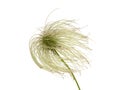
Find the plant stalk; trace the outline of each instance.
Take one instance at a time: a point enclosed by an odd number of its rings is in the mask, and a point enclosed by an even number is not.
[[[69,66],[60,56],[55,49],[53,51],[58,55],[63,63],[68,69],[69,70],[72,77],[76,84],[78,88],[78,90],[81,90],[77,80],[74,74]]]

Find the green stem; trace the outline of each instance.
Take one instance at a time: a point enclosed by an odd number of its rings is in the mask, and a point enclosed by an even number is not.
[[[60,56],[57,52],[56,50],[52,50],[61,58],[61,60],[64,64],[69,70],[71,75],[72,75],[73,79],[75,82],[78,88],[78,90],[81,90],[77,80],[75,76],[72,71],[68,65]]]

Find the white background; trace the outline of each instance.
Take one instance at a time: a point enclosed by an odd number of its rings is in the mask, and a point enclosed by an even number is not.
[[[74,82],[67,74],[63,79],[61,76],[54,74],[48,72],[40,69],[35,65],[30,55],[29,50],[29,40],[33,33],[37,31],[40,27],[44,25],[47,16],[50,12],[56,8],[60,8],[50,16],[49,21],[53,20],[53,18],[59,19],[64,17],[65,18],[79,19],[80,23],[80,27],[85,26],[83,25],[88,25],[88,30],[94,42],[92,46],[93,50],[91,54],[92,61],[91,62],[91,66],[86,70],[82,71],[80,77],[78,74],[77,77],[79,82],[82,90],[120,90],[120,31],[120,4],[119,0],[0,0],[0,90],[77,90],[76,86]]]

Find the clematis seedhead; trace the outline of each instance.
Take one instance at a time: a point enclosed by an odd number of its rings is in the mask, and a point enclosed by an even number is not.
[[[88,43],[89,39],[88,36],[82,34],[79,27],[77,27],[75,22],[73,21],[75,20],[66,20],[62,19],[64,20],[60,20],[46,24],[42,29],[42,32],[39,34],[33,36],[30,41],[29,46],[31,55],[35,63],[41,68],[48,71],[58,73],[69,73],[72,77],[74,81],[75,81],[78,88],[78,90],[81,90],[76,78],[75,77],[74,72],[78,72],[80,71],[89,64],[89,61],[85,53],[87,51],[92,50],[88,47]]]
[[[89,38],[86,36],[82,34],[81,35],[80,28],[75,26],[75,24],[74,20],[59,20],[54,22],[46,24],[42,29],[43,29],[41,33],[33,36],[30,41],[30,46],[29,44],[30,50],[30,52],[32,57],[35,62],[39,67],[51,72],[62,73],[66,73],[64,72],[70,73],[70,70],[66,66],[61,60],[62,58],[67,65],[68,65],[72,72],[82,71],[81,70],[82,68],[86,66],[86,64],[89,64],[88,58],[86,56],[83,51],[90,50],[90,49],[88,46],[88,42]]]

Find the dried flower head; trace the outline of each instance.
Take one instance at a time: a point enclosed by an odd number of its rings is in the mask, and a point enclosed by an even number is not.
[[[51,72],[62,73],[70,73],[70,74],[76,82],[77,85],[79,89],[80,90],[80,88],[75,77],[73,73],[81,70],[85,65],[89,63],[87,58],[83,51],[83,49],[85,50],[89,50],[88,43],[88,37],[80,33],[79,28],[76,27],[74,21],[72,20],[60,20],[50,23],[48,23],[43,29],[42,33],[40,34],[35,35],[30,41],[30,52],[33,59],[36,64],[41,68]]]

